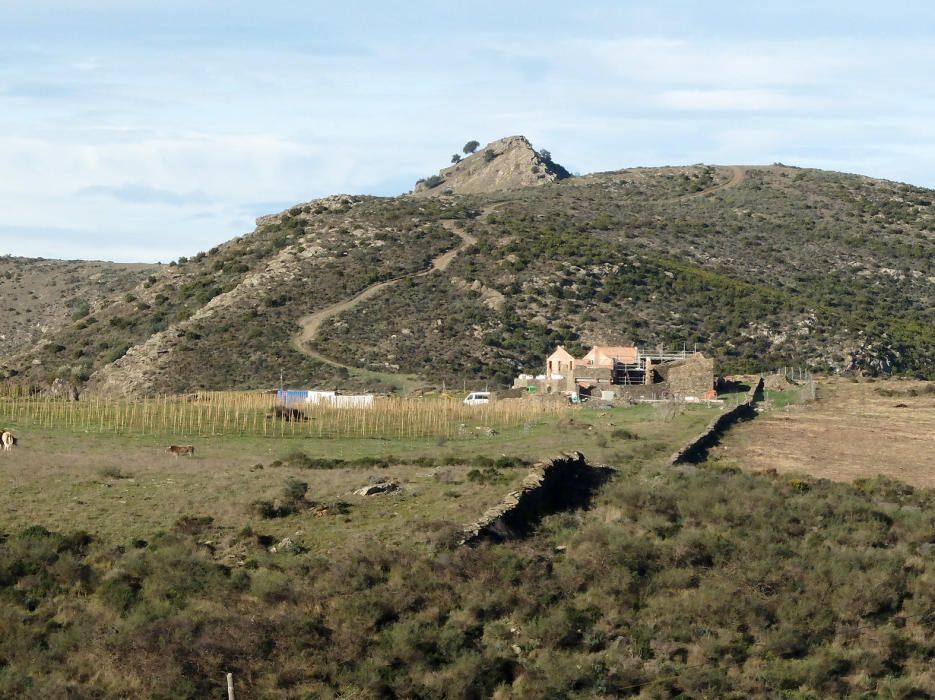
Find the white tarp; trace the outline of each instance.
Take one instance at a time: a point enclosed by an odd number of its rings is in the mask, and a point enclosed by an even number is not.
[[[333,395],[322,399],[334,408],[351,409],[368,409],[373,408],[374,402],[374,395]]]
[[[329,400],[337,395],[335,391],[325,391],[311,390],[307,392],[306,403],[317,405],[321,403],[323,399]]]

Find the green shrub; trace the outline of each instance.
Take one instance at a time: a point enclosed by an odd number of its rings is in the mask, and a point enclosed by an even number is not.
[[[292,503],[299,503],[304,501],[308,488],[308,483],[290,477],[286,482],[283,491],[283,495],[284,499]]]
[[[611,433],[611,438],[618,440],[635,440],[639,439],[639,435],[627,429],[623,428],[615,428]]]
[[[119,613],[126,614],[139,600],[142,587],[142,582],[139,578],[125,574],[120,573],[107,579],[102,583],[97,592],[102,601]]]

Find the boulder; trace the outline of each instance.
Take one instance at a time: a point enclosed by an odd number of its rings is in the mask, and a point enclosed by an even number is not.
[[[389,493],[394,493],[401,490],[399,483],[395,481],[385,481],[380,483],[368,485],[358,489],[353,492],[355,495],[366,496]]]

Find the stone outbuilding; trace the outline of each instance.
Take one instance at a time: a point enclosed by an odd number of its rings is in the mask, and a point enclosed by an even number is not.
[[[701,353],[697,352],[687,356],[683,359],[661,364],[654,368],[661,381],[665,383],[669,392],[676,398],[683,399],[701,399],[710,398],[710,393],[714,391],[715,382],[714,371],[714,361]]]

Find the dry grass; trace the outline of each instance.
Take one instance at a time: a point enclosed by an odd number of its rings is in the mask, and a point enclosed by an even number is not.
[[[83,529],[118,545],[170,528],[183,515],[211,516],[216,524],[211,538],[224,552],[224,542],[245,526],[277,538],[289,536],[310,549],[324,551],[351,541],[377,538],[382,542],[424,542],[432,537],[438,522],[465,523],[496,502],[526,474],[525,468],[502,469],[503,479],[496,483],[479,483],[466,480],[478,457],[518,456],[534,462],[565,450],[580,450],[594,462],[614,465],[634,460],[661,460],[708,422],[716,409],[691,406],[675,417],[663,416],[650,405],[610,410],[570,409],[571,420],[552,416],[505,430],[493,438],[477,430],[451,440],[434,438],[404,439],[319,438],[315,436],[194,436],[195,458],[176,458],[163,452],[170,442],[181,442],[178,436],[129,435],[19,426],[20,445],[12,453],[0,453],[0,533],[39,523],[57,532]],[[253,501],[278,497],[288,477],[309,483],[308,500],[323,503],[343,500],[351,504],[348,516],[314,517],[311,511],[271,521],[262,519],[250,508]],[[389,468],[361,467],[323,470],[273,465],[297,450],[312,457],[351,460],[392,455]],[[367,484],[370,476],[399,478],[404,490],[400,496],[357,497],[350,492]],[[454,462],[453,466],[429,467],[410,464],[421,457]],[[639,439],[615,440],[611,433],[623,426]],[[0,424],[9,424],[6,416],[0,415]]]
[[[732,429],[721,446],[712,452],[712,459],[752,470],[776,469],[779,473],[798,472],[839,481],[849,481],[883,475],[922,487],[935,487],[934,455],[935,451],[935,393],[929,393],[932,383],[905,380],[865,381],[832,380],[819,385],[817,402],[801,405],[791,405],[762,415],[755,420]]]
[[[328,405],[294,404],[303,420],[291,420],[273,410],[278,404],[277,395],[266,392],[205,392],[192,395],[121,400],[93,397],[78,402],[53,398],[24,396],[15,390],[0,399],[0,419],[18,425],[101,434],[194,436],[199,435],[295,436],[409,439],[418,438],[453,438],[479,427],[506,430],[567,413],[567,406],[553,402],[532,400],[497,401],[481,406],[465,406],[459,399],[429,399],[376,398],[372,409],[335,408]]]
[[[470,466],[423,467],[411,465],[323,470],[308,470],[267,464],[258,470],[253,459],[233,460],[215,457],[176,460],[157,449],[140,448],[119,461],[119,467],[108,467],[116,461],[88,445],[70,455],[35,455],[23,450],[3,461],[0,531],[14,531],[35,522],[57,531],[86,530],[115,543],[127,543],[136,538],[148,539],[186,515],[211,516],[215,525],[209,538],[223,550],[225,540],[245,526],[278,539],[287,536],[309,549],[323,551],[366,538],[392,544],[426,540],[435,521],[466,522],[496,501],[525,475],[525,469],[505,469],[500,483],[479,484],[465,480]],[[307,499],[316,504],[347,502],[348,514],[316,517],[311,509],[289,517],[265,520],[254,513],[250,505],[257,500],[280,498],[286,481],[291,478],[309,483]],[[351,493],[375,476],[397,479],[403,488],[399,494],[363,497]]]

